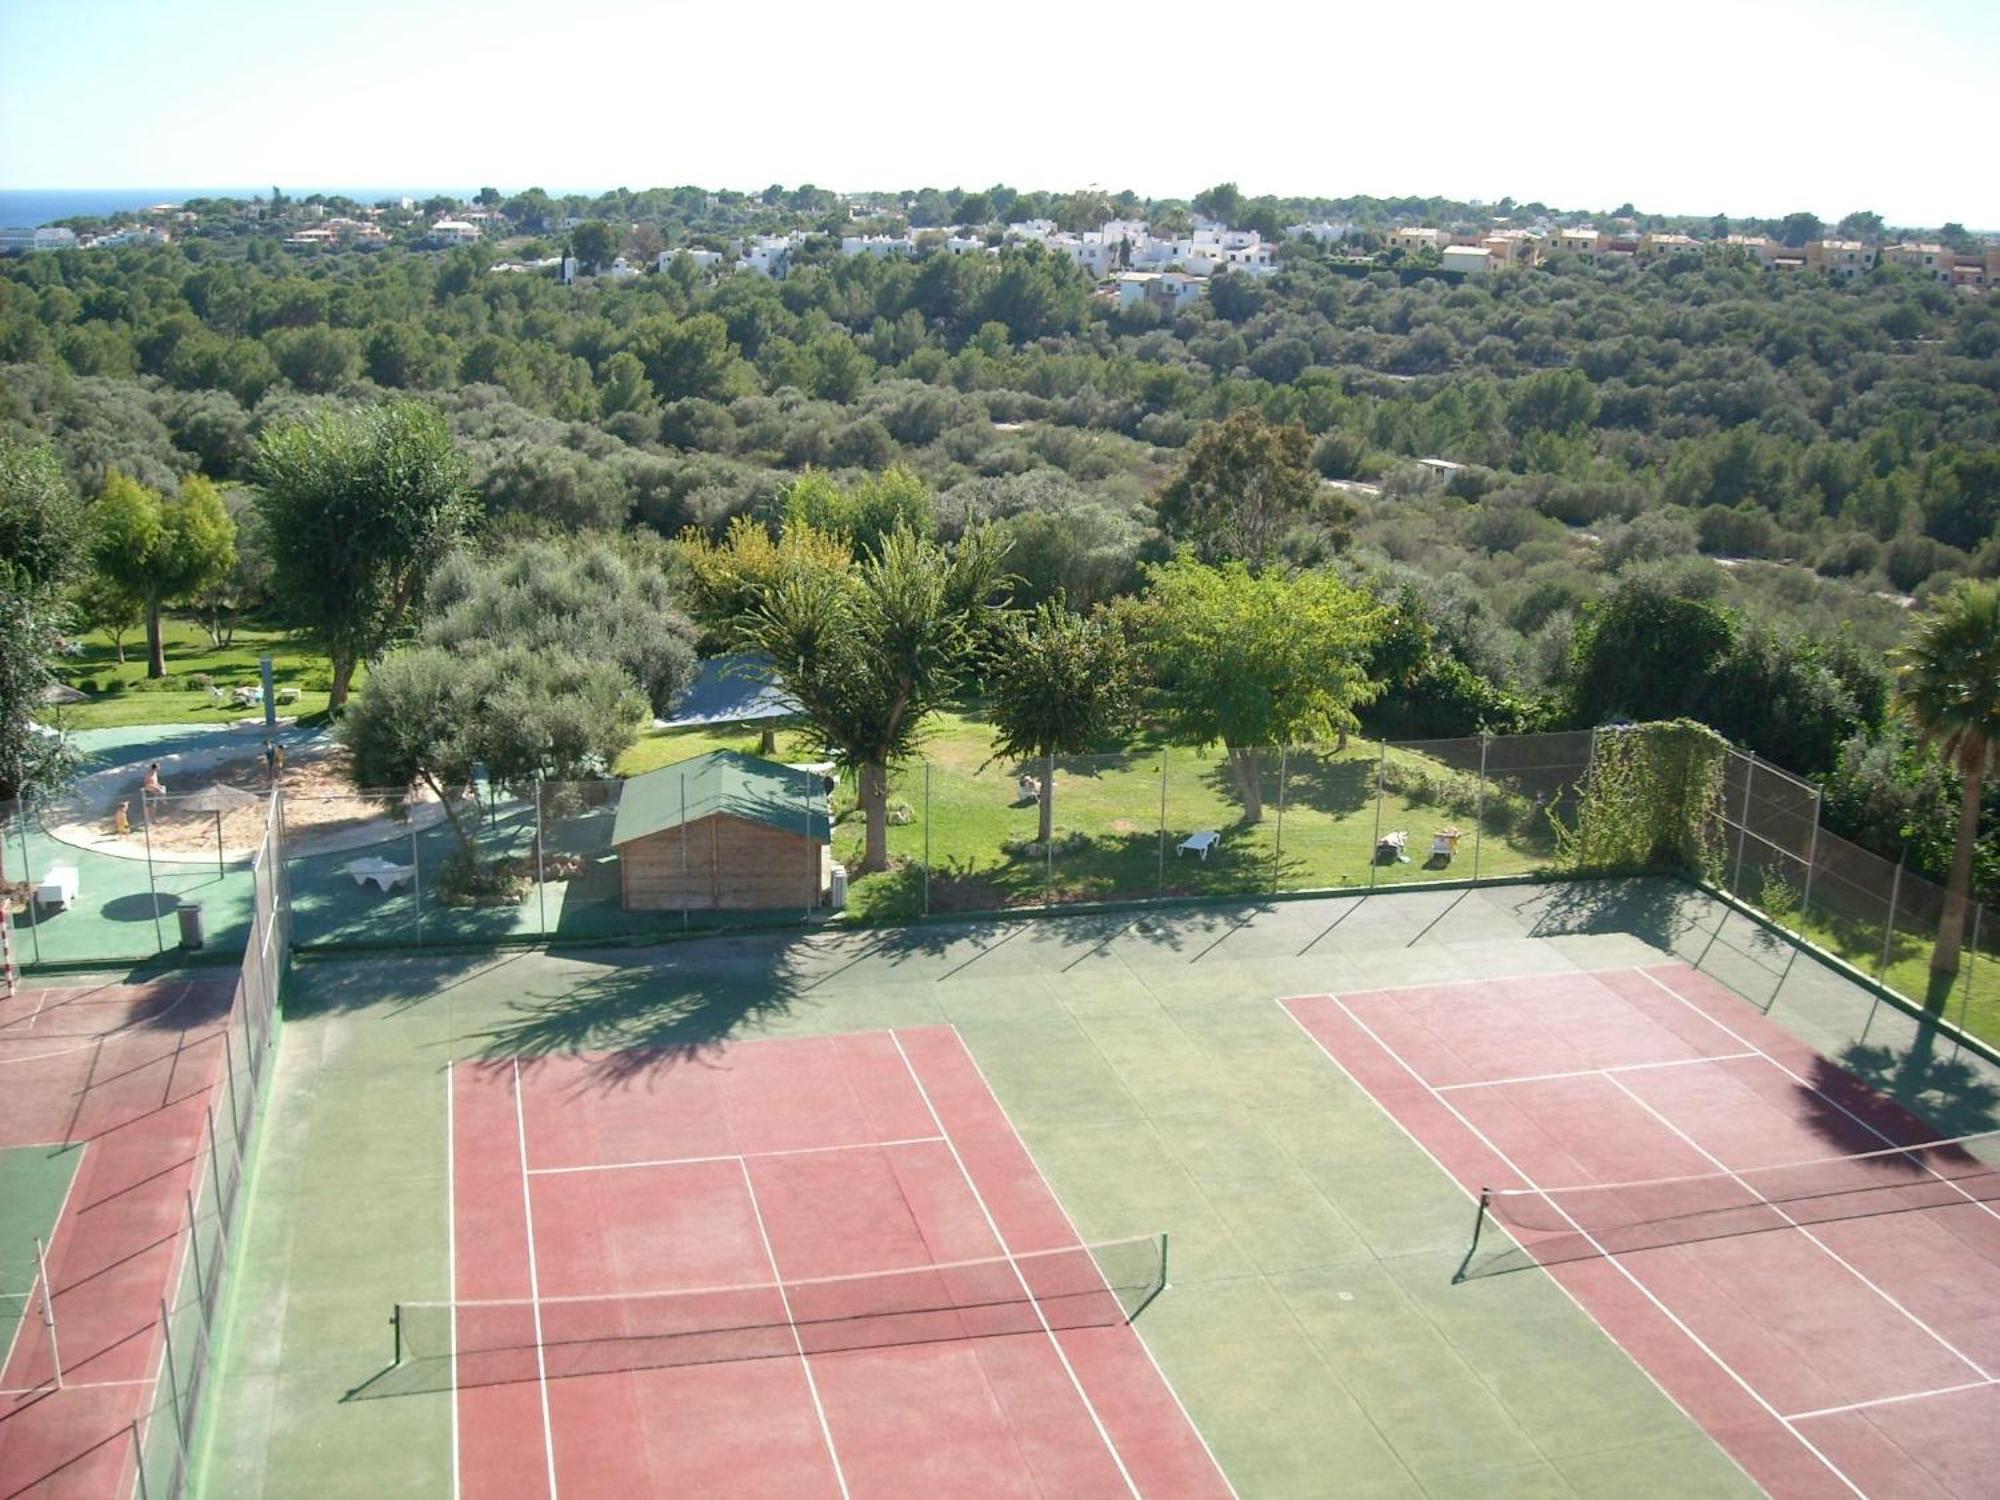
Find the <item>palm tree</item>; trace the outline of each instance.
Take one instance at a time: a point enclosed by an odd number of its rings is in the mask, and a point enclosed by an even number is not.
[[[1920,620],[1910,640],[1896,652],[1898,705],[1910,716],[1923,743],[1934,748],[1963,778],[1963,796],[1953,862],[1931,966],[1934,979],[1948,979],[1958,969],[1984,782],[2000,740],[2000,581],[1963,581]]]

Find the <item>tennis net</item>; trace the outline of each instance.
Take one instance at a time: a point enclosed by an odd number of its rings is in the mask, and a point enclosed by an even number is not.
[[[1873,1216],[2000,1203],[2000,1130],[1938,1141],[1753,1168],[1641,1180],[1551,1188],[1483,1189],[1474,1239],[1488,1217],[1517,1232],[1527,1262],[1541,1264]]]
[[[403,1302],[395,1307],[396,1362],[359,1394],[386,1395],[643,1369],[772,1358],[1116,1325],[1128,1322],[1167,1285],[1165,1234],[1046,1251],[851,1275],[665,1292],[495,1301]]]

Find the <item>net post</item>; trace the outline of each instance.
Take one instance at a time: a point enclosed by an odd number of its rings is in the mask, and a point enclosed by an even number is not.
[[[140,1436],[138,1419],[134,1418],[129,1425],[129,1431],[136,1475],[136,1500],[150,1500],[149,1490],[146,1477],[144,1451]]]
[[[44,1320],[49,1336],[52,1362],[57,1390],[63,1389],[63,1369],[60,1353],[56,1317],[53,1305],[53,1285],[49,1275],[44,1242],[38,1235],[33,1240],[42,1287]]]
[[[393,1353],[392,1366],[401,1366],[403,1351],[401,1319],[401,1302],[393,1304],[390,1321],[392,1328],[392,1347]]]
[[[26,826],[30,813],[29,802],[25,795],[14,801],[15,814],[14,821],[21,852],[23,880],[32,882],[34,878],[26,835]],[[36,914],[37,904],[31,900],[26,903],[25,911],[34,961],[39,963],[42,957],[39,938],[40,919]]]
[[[1474,1229],[1465,1253],[1452,1278],[1454,1285],[1466,1279],[1473,1259],[1477,1251],[1490,1206],[1492,1191],[1489,1187],[1481,1186],[1477,1198]]]

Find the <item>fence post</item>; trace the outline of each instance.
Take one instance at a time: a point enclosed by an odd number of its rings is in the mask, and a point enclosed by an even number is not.
[[[158,907],[158,890],[155,878],[150,839],[150,808],[151,798],[142,790],[141,796],[142,812],[142,825],[148,881],[148,893],[156,941],[156,952],[165,953],[165,947],[161,931]]]
[[[63,1372],[55,1311],[53,1305],[54,1288],[48,1272],[44,1241],[37,1235],[33,1241],[35,1249],[36,1261],[42,1284],[44,1317],[49,1336],[53,1369],[57,1390],[63,1389]]]
[[[1044,906],[1053,906],[1053,849],[1055,840],[1054,823],[1055,812],[1054,797],[1054,762],[1052,753],[1045,756],[1044,771],[1046,793],[1050,800],[1051,819],[1048,839],[1045,843],[1045,875]]]
[[[140,1439],[138,1422],[135,1417],[131,1422],[129,1428],[137,1478],[136,1500],[150,1500],[149,1490],[146,1478],[144,1450]]]
[[[1739,751],[1733,751],[1745,761],[1745,786],[1742,812],[1739,819],[1739,833],[1734,875],[1731,892],[1738,900],[1745,900],[1742,884],[1742,873],[1750,812],[1750,796],[1756,761],[1754,756],[1746,755]]]
[[[1479,878],[1483,831],[1484,800],[1486,788],[1488,753],[1491,736],[1483,727],[1480,734],[1479,769],[1475,800],[1475,822],[1472,879],[1476,885]]]
[[[196,1207],[190,1187],[184,1190],[184,1206],[187,1217],[190,1255],[195,1269],[197,1300],[198,1304],[205,1295],[206,1277],[199,1248],[199,1237]]]
[[[689,907],[690,877],[691,868],[688,849],[688,833],[685,770],[678,772],[680,811],[679,827],[682,858],[682,908],[684,933],[691,926],[691,915]]]
[[[538,770],[534,782],[535,808],[534,842],[538,907],[538,928],[541,937],[545,943],[548,937],[546,898],[546,882],[544,876],[544,850],[545,832],[543,816],[544,779]]]
[[[1282,887],[1282,844],[1289,746],[1281,746],[1272,876],[1272,894],[1277,894]]]
[[[922,913],[927,917],[930,913],[930,893],[932,850],[931,845],[932,807],[932,764],[927,758],[924,763],[924,815]]]
[[[205,1106],[207,1121],[212,1178],[216,1189],[216,1211],[219,1217],[226,1212],[229,1200],[223,1189],[217,1137],[215,1131],[212,1106]]]
[[[1806,936],[1805,928],[1810,908],[1810,902],[1817,857],[1817,844],[1820,831],[1823,793],[1820,788],[1814,787],[1813,819],[1806,862],[1806,870],[1799,910],[1799,936]]]
[[[22,863],[22,879],[29,883],[30,899],[25,903],[35,962],[39,963],[42,957],[39,943],[39,921],[36,903],[33,898],[35,876],[30,864],[30,858],[26,835],[26,822],[29,815],[29,803],[25,797],[17,799],[15,823],[21,849]]]
[[[1907,844],[1899,853],[1899,857],[1892,881],[1892,887],[1886,920],[1882,955],[1875,974],[1877,982],[1881,982],[1890,960],[1902,874],[1907,853]]]
[[[1160,762],[1160,810],[1159,814],[1156,889],[1156,897],[1164,897],[1164,858],[1167,840],[1168,765],[1168,750],[1162,747]]]
[[[170,1400],[172,1404],[172,1421],[176,1447],[181,1453],[183,1468],[186,1461],[185,1436],[182,1421],[182,1407],[169,1308],[166,1300],[163,1296],[160,1302],[160,1318],[165,1354],[165,1363]]]
[[[1376,886],[1380,864],[1380,846],[1383,790],[1388,752],[1388,743],[1385,738],[1381,743],[1381,753],[1375,790],[1375,807],[1374,830],[1369,852],[1370,890]]]

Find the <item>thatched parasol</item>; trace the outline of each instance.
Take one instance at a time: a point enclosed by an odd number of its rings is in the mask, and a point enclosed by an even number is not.
[[[224,873],[224,859],[222,817],[224,813],[257,806],[262,800],[259,796],[218,782],[190,795],[173,799],[178,808],[184,811],[213,814],[215,822],[218,874]]]

